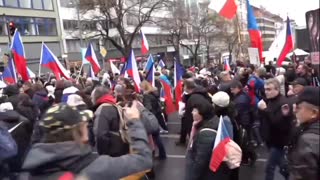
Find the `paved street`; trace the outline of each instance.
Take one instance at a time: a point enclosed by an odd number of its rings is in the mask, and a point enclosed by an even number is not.
[[[168,125],[169,125],[169,134],[165,135],[162,135],[163,141],[166,147],[168,158],[163,161],[156,161],[155,164],[156,176],[156,180],[183,180],[185,171],[184,167],[185,165],[185,147],[176,146],[174,142],[178,140],[178,133],[180,129],[180,124],[175,115],[175,117],[170,118]],[[247,167],[243,166],[240,170],[240,180],[264,180],[264,169],[266,162],[267,153],[265,149],[259,149],[258,152],[258,159],[254,167]],[[281,180],[283,179],[277,171],[274,180]]]

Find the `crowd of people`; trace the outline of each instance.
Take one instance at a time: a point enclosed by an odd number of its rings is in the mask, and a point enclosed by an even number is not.
[[[28,180],[39,179],[109,179],[153,179],[158,175],[154,168],[154,160],[164,161],[167,156],[161,133],[168,133],[166,108],[160,97],[161,83],[159,77],[166,76],[169,80],[173,80],[173,71],[165,68],[155,74],[155,87],[145,80],[145,74],[141,71],[141,93],[137,93],[132,79],[106,73],[101,78],[76,78],[57,80],[52,77],[38,77],[30,82],[24,82],[8,85],[1,90],[0,109],[0,179]],[[288,180],[320,180],[319,167],[319,114],[319,83],[314,69],[308,64],[276,68],[271,65],[260,67],[249,64],[239,64],[230,71],[225,71],[217,66],[210,66],[200,69],[187,69],[183,76],[183,95],[181,102],[174,102],[179,105],[178,116],[181,121],[180,137],[175,145],[186,147],[185,175],[181,175],[186,180],[239,180],[239,165],[231,166],[229,160],[224,160],[215,172],[210,168],[212,152],[214,146],[220,119],[224,121],[230,138],[241,148],[241,166],[254,166],[258,156],[256,152],[258,148],[267,148],[269,154],[265,169],[265,180],[273,180],[276,168],[279,167],[281,175]]]

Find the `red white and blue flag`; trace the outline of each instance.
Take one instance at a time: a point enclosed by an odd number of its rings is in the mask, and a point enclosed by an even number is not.
[[[158,64],[159,67],[164,68],[166,66],[162,59],[161,59]]]
[[[14,63],[12,59],[11,58],[8,62],[7,68],[6,66],[4,69],[4,70],[2,74],[2,79],[8,84],[13,84],[17,83],[17,79],[15,67]]]
[[[289,53],[293,50],[294,46],[292,34],[291,30],[290,21],[289,17],[287,17],[286,30],[286,40],[283,48],[282,49],[282,50],[278,58],[277,63],[278,66],[281,67],[283,62],[285,59],[288,53]]]
[[[219,13],[219,15],[228,19],[231,19],[235,17],[237,10],[238,7],[236,3],[236,0],[211,0],[210,4],[209,4],[208,8],[212,9]]]
[[[89,61],[92,67],[95,74],[98,74],[100,72],[101,68],[96,55],[93,47],[91,43],[89,43],[88,47],[85,54],[85,58]]]
[[[159,79],[162,85],[163,90],[163,94],[165,102],[165,106],[166,114],[169,115],[177,111],[173,103],[172,88],[171,84],[169,80],[166,75],[161,75]]]
[[[141,48],[141,54],[143,55],[148,54],[149,50],[149,45],[145,35],[141,29],[141,38],[142,42],[140,43],[142,43]]]
[[[68,72],[63,66],[58,59],[47,46],[43,42],[42,44],[41,55],[40,60],[40,64],[45,67],[49,68],[55,75],[58,80],[62,77],[61,76],[67,79],[70,79],[70,76]]]
[[[22,80],[27,81],[29,80],[29,78],[27,70],[27,65],[26,61],[24,48],[23,44],[19,31],[16,29],[12,39],[11,50],[12,51],[14,60],[16,65],[17,71],[21,76],[22,78]]]
[[[152,86],[155,86],[155,75],[154,77],[155,69],[154,64],[152,64],[152,65],[147,73],[146,78],[146,80],[150,83],[151,83]]]
[[[224,67],[225,71],[230,71],[231,69],[229,63],[229,58],[225,58],[224,61]]]
[[[185,71],[182,65],[175,59],[174,64],[174,84],[175,88],[176,104],[176,109],[179,109],[179,102],[182,101],[183,89],[183,80],[182,76],[184,75]]]
[[[96,77],[95,74],[91,65],[90,65],[87,77],[89,77],[93,79],[97,78]]]
[[[232,141],[232,139],[231,139],[227,128],[225,124],[222,116],[220,116],[220,119],[218,127],[217,132],[215,139],[214,145],[211,157],[209,168],[214,172],[216,172],[225,158],[227,154],[227,150],[226,148],[228,143]]]
[[[126,70],[128,74],[128,76],[129,76],[133,79],[136,92],[140,93],[140,85],[141,81],[139,73],[137,66],[137,64],[133,50],[132,50],[126,66]]]
[[[28,74],[29,78],[35,78],[37,76],[33,73],[35,72],[33,72],[27,67]]]
[[[251,47],[256,48],[258,48],[259,54],[260,62],[263,63],[262,50],[263,52],[263,44],[260,30],[259,29],[256,20],[252,7],[249,2],[249,0],[247,0],[247,12],[248,30],[251,42]]]
[[[151,54],[150,54],[146,63],[145,67],[144,68],[144,73],[145,71],[147,75],[149,71],[150,71],[154,64],[154,60]]]

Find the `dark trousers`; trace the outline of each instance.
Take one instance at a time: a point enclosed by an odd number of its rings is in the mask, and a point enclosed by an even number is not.
[[[158,115],[157,113],[157,117],[156,115],[159,124],[163,130],[168,130],[167,124],[163,115],[161,114],[163,113],[159,113]]]
[[[179,142],[182,143],[186,143],[186,138],[188,134],[189,136],[192,128],[192,121],[189,121],[187,118],[183,117],[182,116],[181,121],[180,137]]]
[[[269,152],[269,156],[267,162],[266,169],[266,173],[265,180],[273,180],[274,178],[274,173],[277,166],[280,168],[280,174],[287,180],[289,175],[287,167],[287,165],[285,162],[285,152],[283,148],[274,147],[270,147]]]
[[[160,136],[160,133],[158,132],[153,134],[152,133],[152,137],[154,142],[158,148],[159,150],[159,158],[166,158],[166,151]]]

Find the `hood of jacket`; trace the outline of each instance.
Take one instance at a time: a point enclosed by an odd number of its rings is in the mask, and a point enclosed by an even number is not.
[[[40,97],[46,98],[48,93],[44,90],[39,91],[35,92],[35,95],[42,96]]]
[[[201,95],[205,98],[211,103],[212,103],[211,97],[209,96],[208,91],[204,88],[200,86],[201,87],[197,87],[192,91],[193,92],[189,94],[188,97],[193,96],[191,95],[197,94]]]
[[[20,118],[20,114],[17,112],[13,110],[7,110],[9,111],[1,112],[0,113],[0,121],[8,122],[9,123],[13,123],[18,122]]]
[[[116,100],[112,95],[108,94],[105,95],[101,97],[96,101],[96,105],[99,105],[105,103],[116,104]]]
[[[83,157],[91,153],[92,151],[90,145],[81,145],[77,143],[72,141],[67,142],[51,143],[38,143],[33,145],[31,149],[28,153],[23,164],[22,169],[29,171],[38,171],[42,172],[49,169],[68,169],[69,166],[77,161]]]

